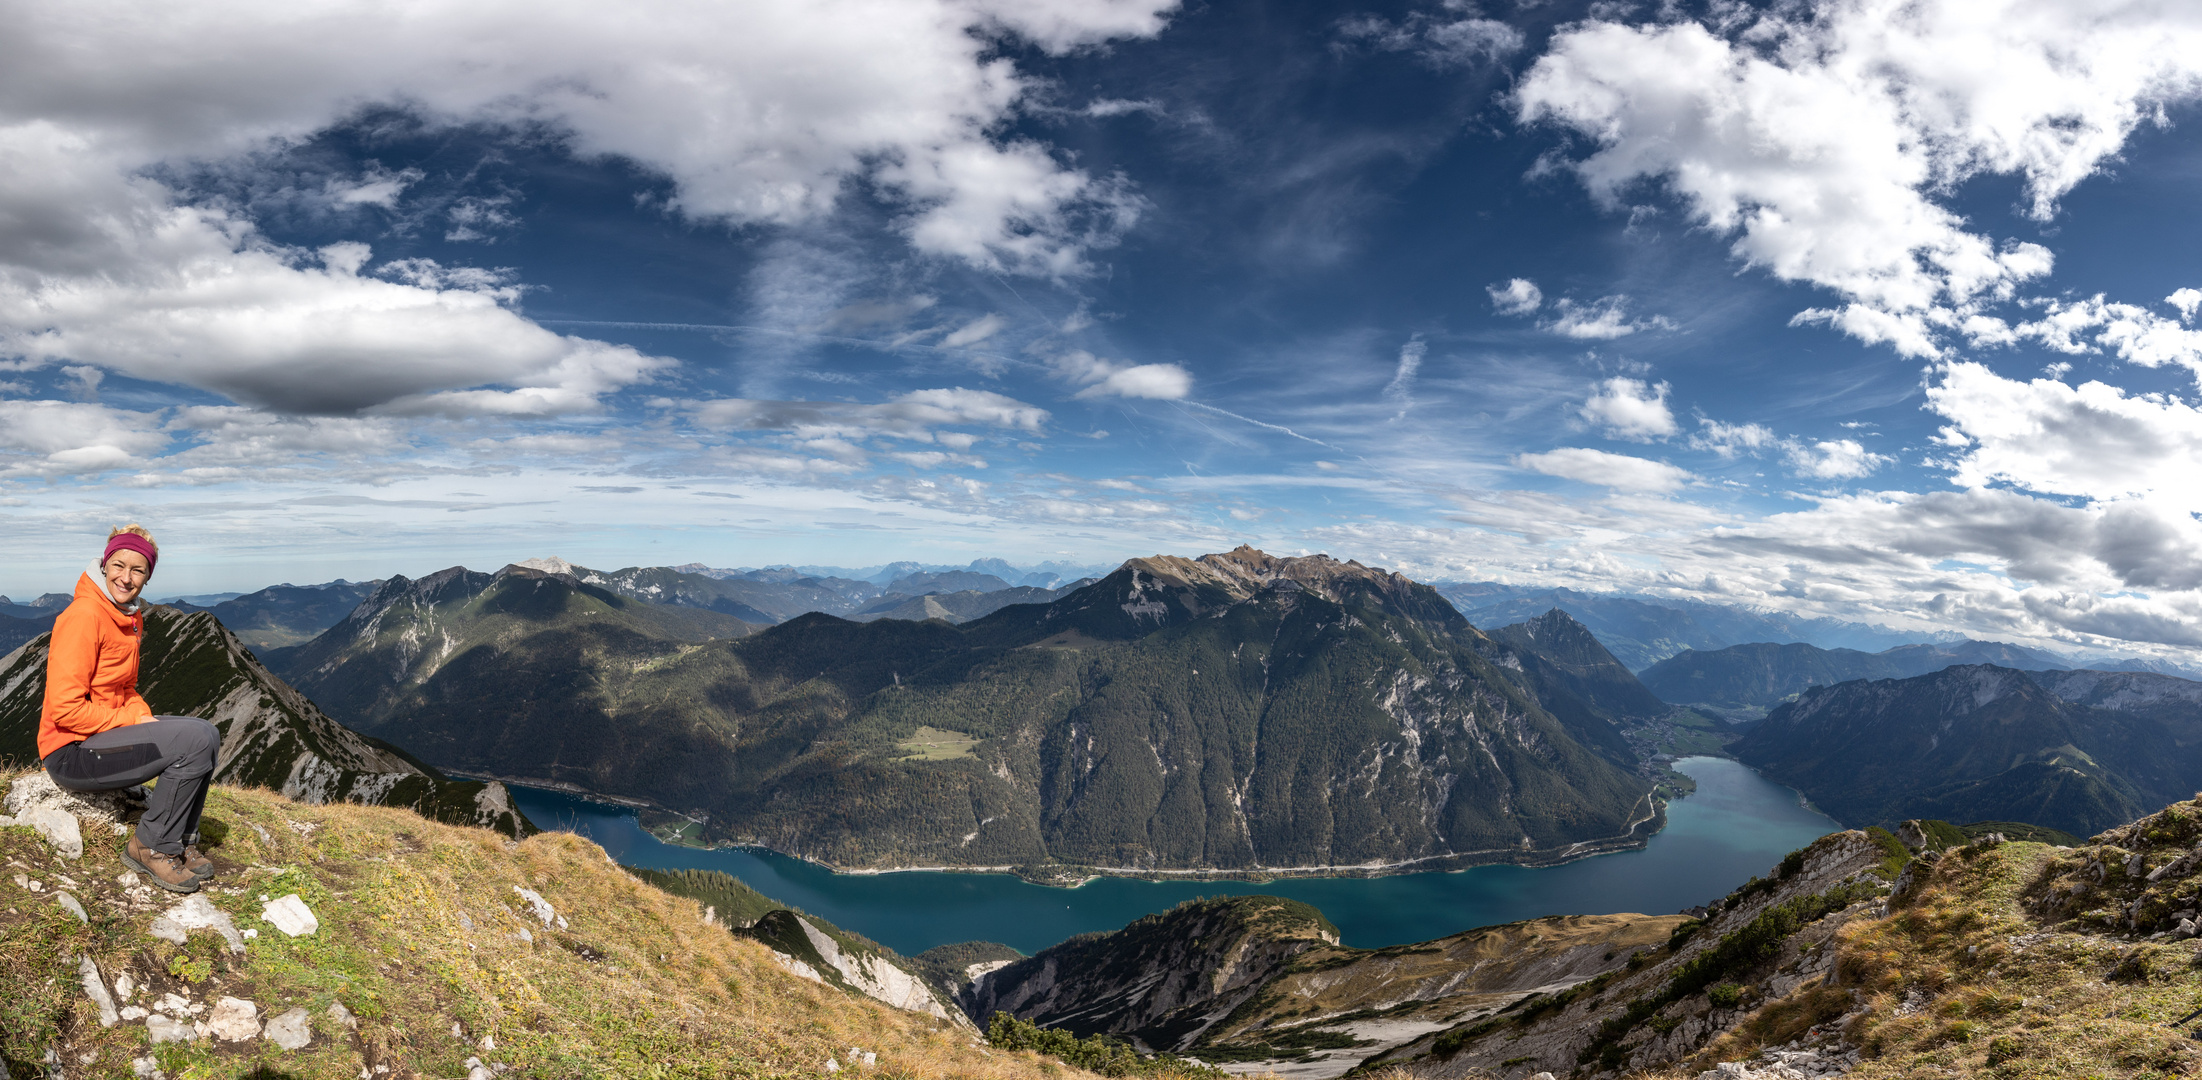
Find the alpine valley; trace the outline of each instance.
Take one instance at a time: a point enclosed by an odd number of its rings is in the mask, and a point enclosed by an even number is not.
[[[2154,1021],[2201,980],[2176,942],[2194,936],[2201,807],[2178,799],[2202,774],[2179,765],[2202,734],[2202,683],[2147,672],[2075,670],[2007,646],[1946,641],[1855,653],[1794,643],[1680,652],[1647,674],[1714,691],[1705,707],[1772,708],[1761,721],[1732,726],[1665,703],[1580,622],[1558,607],[1482,632],[1427,584],[1329,557],[1276,558],[1245,547],[1220,555],[1133,559],[1098,580],[1053,587],[953,571],[903,574],[885,584],[769,572],[741,601],[688,568],[598,572],[553,560],[374,582],[324,631],[260,657],[222,623],[226,613],[276,642],[332,617],[343,595],[292,586],[150,613],[140,685],[157,711],[208,716],[225,732],[207,843],[224,872],[302,892],[341,933],[302,964],[303,946],[165,940],[138,951],[6,908],[0,945],[69,935],[71,953],[0,947],[0,974],[37,987],[18,1011],[78,1061],[129,1061],[136,1044],[101,1024],[100,997],[158,985],[186,1014],[200,993],[361,1002],[302,1062],[419,1061],[496,1074],[415,1041],[455,1024],[462,1052],[499,1050],[537,1068],[589,1060],[623,1076],[661,1053],[626,1036],[665,994],[683,995],[673,1056],[733,1053],[712,1032],[766,1029],[839,1059],[930,1077],[1060,1075],[1046,1057],[1111,1076],[1217,1080],[1211,1065],[1309,1080],[1387,1068],[1393,1077],[1698,1076],[1782,1080],[1888,1067],[1887,1075],[2178,1075],[2202,1059]],[[1685,912],[1549,916],[1382,948],[1353,948],[1317,908],[1260,894],[1195,901],[1025,955],[999,943],[964,941],[908,957],[714,872],[622,870],[578,837],[534,834],[499,780],[453,780],[408,752],[461,774],[523,779],[649,806],[693,842],[748,842],[846,867],[1014,868],[1044,882],[1119,874],[1348,875],[1562,860],[1641,844],[1663,821],[1661,752],[1686,736],[1729,751],[1864,830],[1830,833],[1714,902]],[[157,920],[158,903],[98,845],[86,845],[80,883],[29,827],[0,829],[0,852],[84,895],[109,921]],[[0,755],[28,762],[46,665],[42,635],[0,662]],[[567,1001],[583,983],[592,1003],[513,1024],[502,1001]],[[218,1044],[132,1070],[236,1063]],[[62,799],[94,834],[127,807]],[[11,811],[50,790],[33,771],[7,780]],[[0,1039],[9,1069],[31,1061],[12,1026]]]
[[[341,721],[461,774],[502,777],[644,803],[697,821],[695,840],[752,843],[842,867],[1022,867],[1042,877],[1157,871],[1351,873],[1503,861],[1539,863],[1640,844],[1659,824],[1659,804],[1623,729],[1668,711],[1582,629],[1558,614],[1511,638],[1480,633],[1433,589],[1392,573],[1322,557],[1277,558],[1246,547],[1220,556],[1136,558],[1097,582],[1006,607],[961,623],[802,615],[763,629],[723,610],[644,603],[696,584],[649,574],[514,566],[492,575],[454,569],[417,581],[394,577],[320,638],[274,657],[278,670]]]

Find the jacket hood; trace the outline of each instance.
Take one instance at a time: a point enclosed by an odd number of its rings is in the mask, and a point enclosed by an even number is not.
[[[126,605],[115,601],[107,586],[96,560],[83,573],[72,595],[76,598],[96,597],[107,601],[109,608],[134,617],[143,612],[146,606],[141,595]]]

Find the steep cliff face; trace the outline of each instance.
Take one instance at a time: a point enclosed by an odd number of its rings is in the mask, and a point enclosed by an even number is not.
[[[218,783],[272,788],[293,799],[314,804],[345,802],[408,808],[439,821],[485,827],[516,835],[534,830],[512,805],[503,784],[451,780],[392,746],[343,727],[270,671],[209,612],[180,615],[156,606],[149,613],[141,656],[140,691],[157,714],[197,716],[215,723],[224,733],[214,781]],[[0,752],[25,762],[35,760],[35,737],[44,689],[48,639],[40,637],[0,663]]]
[[[1540,705],[1512,648],[1480,634],[1432,590],[1397,574],[1321,557],[1281,559],[1246,549],[1199,559],[1144,558],[1049,604],[1015,605],[960,626],[805,615],[738,640],[676,640],[639,622],[668,612],[604,593],[569,576],[509,570],[495,587],[451,580],[396,585],[291,659],[297,679],[341,717],[452,769],[549,780],[654,803],[707,820],[706,839],[752,842],[839,865],[1053,866],[1065,873],[1175,869],[1350,871],[1553,859],[1639,844],[1658,824],[1649,783],[1632,776],[1607,722],[1576,730]],[[493,626],[480,612],[525,584],[537,622],[460,634],[453,619]]]
[[[788,970],[803,977],[831,984],[897,1008],[921,1013],[968,1027],[963,1012],[952,1005],[945,1005],[929,986],[917,966],[872,943],[817,920],[783,908],[768,912],[742,932],[772,948]]]

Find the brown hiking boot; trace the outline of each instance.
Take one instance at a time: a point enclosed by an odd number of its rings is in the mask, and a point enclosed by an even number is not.
[[[196,877],[203,880],[214,874],[214,866],[211,860],[194,845],[187,845],[181,858],[186,868]]]
[[[197,891],[201,879],[192,873],[181,856],[168,855],[143,846],[134,832],[127,843],[123,853],[124,861],[150,876],[155,884],[171,892],[188,893]]]

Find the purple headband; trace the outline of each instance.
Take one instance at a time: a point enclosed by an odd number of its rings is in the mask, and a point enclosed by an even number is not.
[[[149,576],[158,559],[157,550],[152,542],[141,536],[128,532],[116,534],[110,538],[101,561],[102,565],[112,558],[117,551],[126,550],[137,552],[147,559]]]

